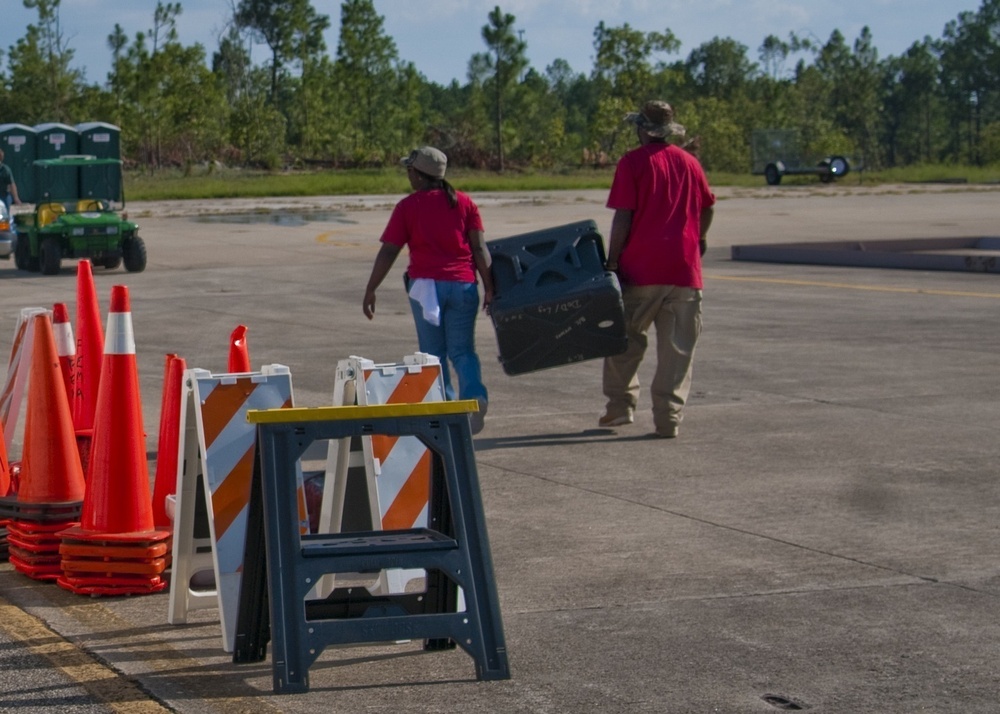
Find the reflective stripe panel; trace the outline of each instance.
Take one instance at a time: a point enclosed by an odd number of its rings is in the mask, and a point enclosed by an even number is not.
[[[104,354],[134,355],[136,352],[131,313],[108,313],[107,328],[105,341]]]

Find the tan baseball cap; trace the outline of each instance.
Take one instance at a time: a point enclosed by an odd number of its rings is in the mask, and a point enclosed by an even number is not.
[[[413,150],[409,155],[401,160],[402,164],[408,167],[412,167],[420,172],[437,179],[444,178],[447,166],[447,156],[435,147],[425,146]]]

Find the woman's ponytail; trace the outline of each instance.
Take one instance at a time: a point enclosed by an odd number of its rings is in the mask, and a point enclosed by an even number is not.
[[[455,188],[445,179],[440,179],[441,185],[446,194],[450,207],[455,208],[458,204],[457,196]]]

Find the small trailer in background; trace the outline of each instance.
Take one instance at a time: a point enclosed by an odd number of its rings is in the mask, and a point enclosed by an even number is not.
[[[804,160],[801,149],[799,133],[796,129],[768,129],[766,130],[754,130],[751,139],[752,175],[763,175],[768,185],[779,185],[784,175],[815,174],[825,183],[831,182],[836,178],[848,175],[851,166],[845,157],[838,155],[827,156],[816,162],[811,162]]]

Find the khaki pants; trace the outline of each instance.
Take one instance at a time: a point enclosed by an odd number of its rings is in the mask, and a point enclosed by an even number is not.
[[[655,325],[657,364],[651,388],[652,408],[656,430],[666,432],[677,426],[682,418],[682,409],[689,395],[694,351],[702,326],[701,312],[702,290],[673,286],[624,286],[623,297],[628,347],[624,353],[605,358],[603,373],[603,391],[608,400],[606,414],[618,416],[636,408],[639,394],[638,368],[647,349],[649,328]]]

